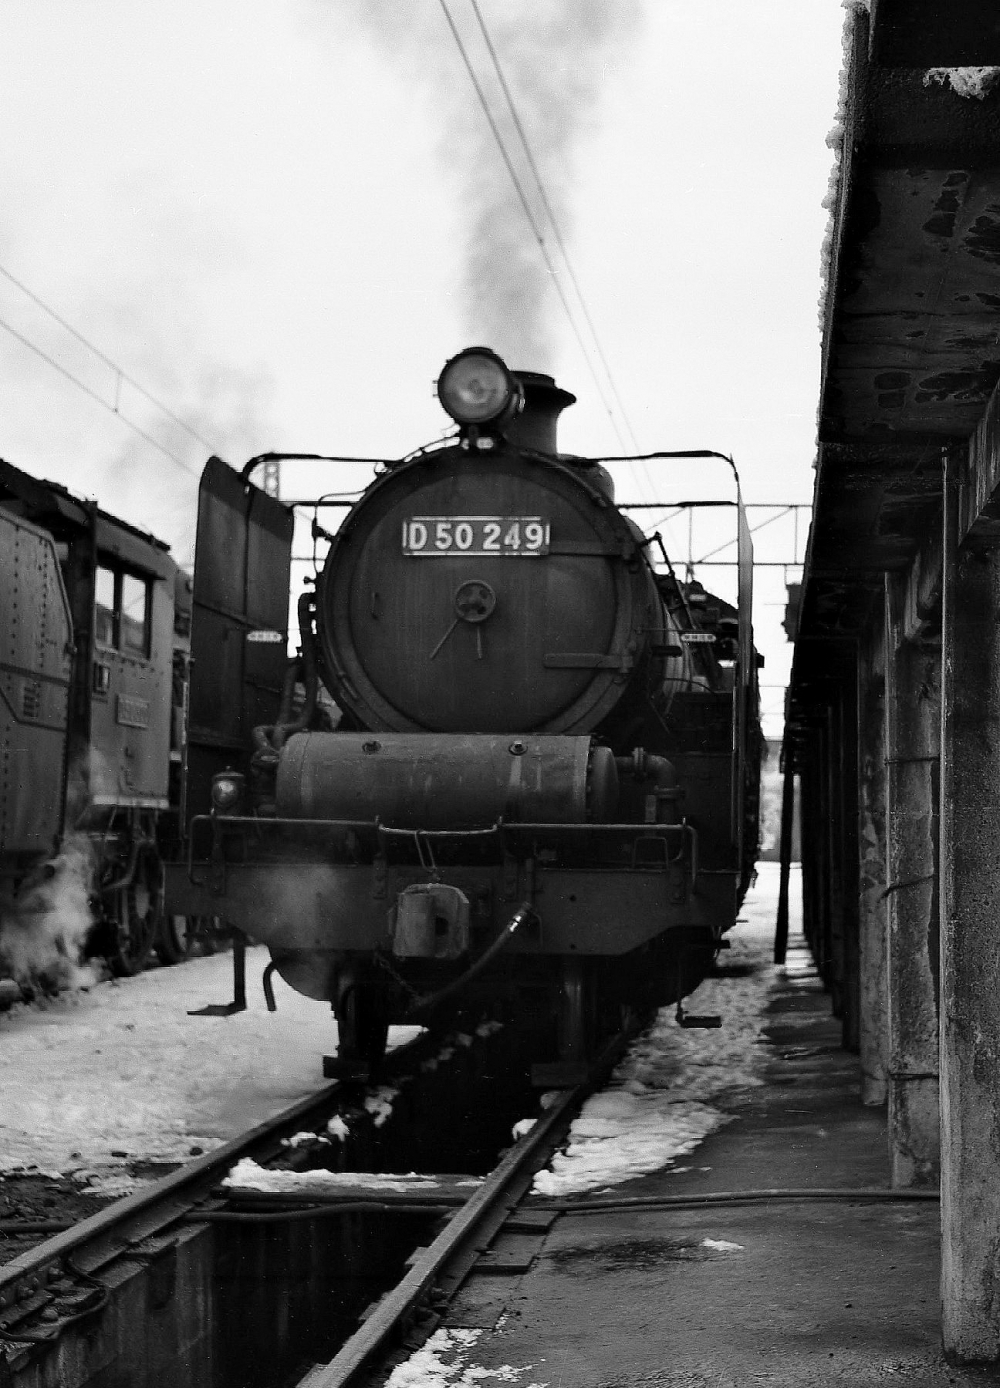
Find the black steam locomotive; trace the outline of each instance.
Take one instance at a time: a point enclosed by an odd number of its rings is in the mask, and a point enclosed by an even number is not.
[[[679,1002],[706,973],[748,884],[756,851],[759,732],[750,611],[751,559],[748,527],[739,501],[740,595],[735,608],[650,562],[648,539],[614,503],[611,476],[598,462],[557,452],[556,416],[575,399],[543,375],[511,372],[494,352],[475,347],[449,360],[438,381],[438,398],[458,427],[450,440],[383,467],[341,524],[313,587],[298,600],[299,654],[285,657],[292,514],[241,475],[212,458],[202,480],[195,576],[186,796],[189,827],[187,872],[173,875],[171,910],[221,917],[270,948],[273,967],[299,992],[334,1005],[343,1060],[362,1065],[380,1055],[390,1022],[434,1022],[483,997],[548,1029],[557,1064],[575,1066],[622,1005]]]
[[[0,973],[55,984],[50,964],[75,957],[78,945],[106,955],[117,974],[134,973],[142,966],[161,927],[164,877],[160,842],[171,803],[171,779],[180,782],[180,728],[175,726],[175,590],[180,576],[166,545],[51,482],[41,481],[0,460]]]

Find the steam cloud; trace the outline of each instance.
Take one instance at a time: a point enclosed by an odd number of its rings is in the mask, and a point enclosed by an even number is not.
[[[516,367],[551,370],[555,351],[558,302],[548,271],[449,30],[438,0],[424,0],[401,8],[397,0],[337,0],[326,8],[331,17],[348,15],[363,33],[394,60],[406,77],[429,85],[442,125],[439,155],[460,192],[464,217],[464,260],[461,285],[463,325],[470,341],[494,347]],[[480,0],[480,6],[564,241],[569,242],[572,192],[581,142],[596,122],[597,104],[607,66],[639,32],[642,0]],[[548,225],[501,88],[470,6],[457,2],[449,5],[558,272],[557,243]]]
[[[98,980],[94,968],[80,963],[93,918],[90,907],[91,859],[86,840],[70,837],[59,854],[15,900],[0,899],[0,970],[31,991],[53,993],[61,988],[85,986]]]

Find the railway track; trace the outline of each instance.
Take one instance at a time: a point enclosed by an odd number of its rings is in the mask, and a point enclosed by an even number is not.
[[[535,1172],[544,1166],[563,1140],[584,1099],[611,1070],[636,1030],[629,1027],[608,1044],[582,1084],[565,1092],[508,1151],[478,1189],[458,1206],[434,1241],[411,1257],[405,1276],[369,1311],[360,1327],[329,1364],[316,1366],[299,1382],[299,1388],[342,1388],[362,1382],[362,1374],[380,1379],[380,1362],[403,1342],[406,1349],[415,1348],[437,1328],[444,1307],[476,1264],[491,1257],[493,1240],[504,1232],[543,1236],[554,1216],[544,1213],[534,1219],[518,1210],[529,1191]]]
[[[337,1080],[240,1137],[19,1255],[0,1269],[0,1381],[8,1388],[84,1385],[113,1368],[114,1381],[147,1388],[183,1380],[207,1388],[347,1385],[376,1370],[381,1356],[431,1334],[444,1303],[511,1220],[535,1173],[557,1148],[584,1097],[608,1073],[639,1026],[636,1022],[607,1045],[584,1084],[563,1094],[487,1174],[465,1171],[460,1178],[421,1177],[418,1194],[365,1192],[361,1175],[331,1198],[250,1197],[220,1183],[239,1161],[298,1170],[323,1154],[336,1165],[366,1163],[370,1169],[412,1170],[414,1152],[406,1133],[428,1127],[451,1128],[441,1095],[451,1092],[456,1108],[456,1129],[477,1130],[504,1105],[496,1077],[506,1064],[498,1038],[488,1032],[437,1052],[425,1037],[395,1053],[374,1103],[358,1086]],[[370,1111],[351,1152],[324,1137],[327,1124],[346,1107],[355,1114]],[[406,1114],[379,1134],[387,1085],[406,1089]],[[500,1121],[509,1142],[510,1118],[525,1114],[524,1090],[513,1085]],[[448,1150],[438,1135],[418,1160],[421,1166]],[[422,1103],[440,1111],[422,1116]],[[305,1130],[313,1138],[290,1142]]]

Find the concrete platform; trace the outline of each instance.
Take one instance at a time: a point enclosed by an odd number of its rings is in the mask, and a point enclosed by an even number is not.
[[[463,1375],[559,1388],[723,1388],[733,1385],[964,1385],[1000,1382],[997,1369],[951,1369],[939,1351],[939,1204],[827,1202],[807,1198],[750,1205],[563,1215],[554,1223],[530,1269],[519,1276],[474,1276],[456,1302],[446,1324],[468,1332],[452,1338]],[[884,1111],[860,1105],[858,1061],[840,1049],[840,1030],[799,943],[767,1009],[762,1047],[766,1056],[766,1086],[745,1090],[731,1110],[737,1117],[685,1159],[688,1171],[662,1172],[616,1187],[615,1196],[671,1196],[759,1188],[886,1187],[889,1177]]]

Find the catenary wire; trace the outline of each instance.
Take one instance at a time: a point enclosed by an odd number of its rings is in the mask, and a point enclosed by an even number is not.
[[[448,6],[447,0],[438,0],[506,168],[558,295],[616,437],[624,448],[624,439],[605,392],[554,264],[523,187],[515,169],[482,87]]]
[[[634,449],[638,452],[640,447],[620,394],[575,270],[514,100],[496,49],[477,0],[469,0],[492,62],[543,206],[592,339],[594,347],[605,373],[608,385]],[[643,463],[642,470],[651,486],[651,479]]]
[[[118,376],[119,380],[127,383],[210,452],[214,451],[213,446],[184,421],[128,374],[112,359],[89,340],[6,268],[0,264],[0,273],[63,328],[81,343]]]
[[[1,317],[0,326],[31,351],[64,376],[94,400],[183,470],[194,476],[198,475],[196,471],[152,436],[135,423],[72,373]]]

